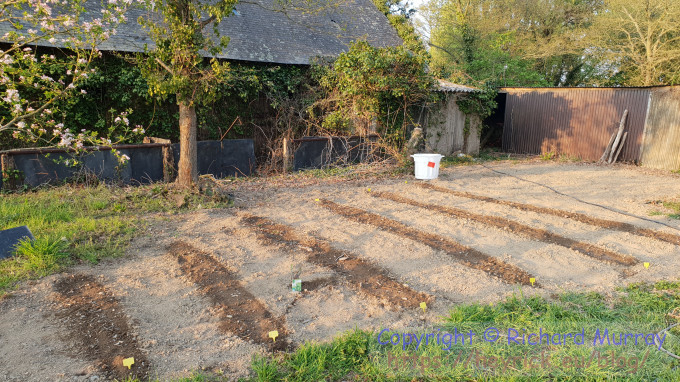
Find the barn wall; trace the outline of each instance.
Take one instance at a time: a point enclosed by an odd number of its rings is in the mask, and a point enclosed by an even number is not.
[[[469,124],[468,133],[465,132],[465,126],[466,114],[461,111],[456,102],[461,95],[452,93],[448,93],[440,105],[429,112],[426,120],[425,137],[426,146],[428,150],[447,156],[451,155],[457,152],[473,155],[478,155],[480,147],[480,138],[478,133],[481,123],[478,117],[474,115],[468,117]]]
[[[680,87],[664,87],[662,88],[652,88],[651,99],[642,148],[641,164],[646,167],[670,170],[680,170]]]
[[[604,151],[613,133],[617,130],[623,112],[627,109],[629,113],[626,129],[628,136],[618,161],[639,162],[644,128],[650,93],[650,88],[504,88],[507,94],[503,140],[503,151],[526,154],[540,154],[551,152],[594,161],[599,159]]]

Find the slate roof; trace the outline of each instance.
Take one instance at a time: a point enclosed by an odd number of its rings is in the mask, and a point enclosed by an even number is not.
[[[311,12],[299,6],[288,7],[285,12],[281,11],[281,0],[251,0],[246,3],[238,3],[232,15],[221,22],[219,28],[221,35],[230,37],[229,46],[216,57],[229,59],[258,62],[289,64],[309,64],[314,57],[333,57],[346,50],[351,41],[362,39],[377,47],[396,46],[403,43],[384,14],[378,10],[371,0],[327,0],[309,1],[301,0],[302,4],[335,4],[323,10],[316,5]],[[152,47],[152,42],[137,21],[140,16],[149,17],[148,11],[136,8],[127,11],[127,23],[120,25],[116,34],[99,46],[101,50],[128,52],[143,52],[145,43]],[[100,15],[100,1],[90,0],[86,3],[87,15]],[[0,25],[0,36],[6,32],[8,25]]]

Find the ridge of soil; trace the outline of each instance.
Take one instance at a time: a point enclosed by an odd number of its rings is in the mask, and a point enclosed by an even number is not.
[[[442,236],[417,230],[397,221],[357,208],[336,203],[326,199],[320,199],[320,205],[346,218],[357,222],[374,226],[380,229],[421,243],[441,251],[471,268],[481,270],[506,282],[512,284],[517,283],[537,287],[541,287],[538,282],[531,283],[531,279],[536,279],[526,271],[514,265],[506,263],[494,257],[472,248],[467,247],[457,242]]]
[[[345,278],[349,286],[367,295],[373,296],[388,303],[388,307],[413,308],[419,307],[420,303],[433,301],[433,297],[427,294],[415,291],[401,283],[391,276],[382,268],[366,260],[358,258],[350,252],[334,248],[326,242],[309,236],[304,236],[297,233],[291,227],[276,223],[269,219],[245,213],[241,221],[254,230],[262,243],[271,246],[279,246],[282,242],[289,251],[297,251],[308,252],[307,261],[332,270]]]
[[[271,350],[286,350],[291,347],[287,340],[287,331],[284,317],[276,317],[268,310],[266,306],[242,285],[235,272],[221,263],[211,255],[200,250],[185,242],[179,241],[170,244],[168,254],[176,258],[184,275],[198,286],[199,291],[209,299],[220,316],[219,328],[222,332],[235,335],[242,339],[266,346]],[[269,338],[269,331],[278,330],[278,336],[275,341]]]
[[[484,196],[471,193],[452,190],[447,188],[427,183],[417,183],[419,187],[453,195],[455,196],[507,206],[521,210],[534,212],[572,219],[583,223],[599,227],[633,234],[639,236],[651,238],[680,246],[680,236],[656,230],[638,227],[632,224],[628,223],[592,217],[585,214],[556,209],[543,207]]]
[[[544,229],[539,229],[508,219],[502,217],[478,214],[470,212],[460,209],[433,204],[420,202],[394,194],[390,192],[372,192],[371,195],[377,197],[387,199],[392,201],[417,207],[436,211],[449,216],[466,219],[477,222],[500,229],[506,229],[511,232],[527,238],[572,249],[584,255],[598,260],[621,265],[630,266],[640,263],[637,259],[631,256],[624,255],[589,244],[565,237],[551,232]]]
[[[81,355],[92,361],[109,377],[121,379],[132,377],[146,379],[149,375],[150,366],[146,356],[140,349],[138,341],[119,301],[110,291],[96,280],[93,276],[81,274],[74,274],[63,277],[55,282],[53,288],[57,295],[57,301],[59,305],[56,315],[68,329],[70,336]],[[123,359],[134,357],[134,363],[130,369],[123,365]]]

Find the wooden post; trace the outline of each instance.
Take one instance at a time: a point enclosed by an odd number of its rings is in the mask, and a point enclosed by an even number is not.
[[[287,173],[291,167],[292,158],[292,154],[291,139],[284,137],[283,142],[283,173]]]
[[[628,133],[629,132],[625,132],[620,143],[617,151],[614,157],[612,162],[609,163],[615,163],[617,160],[626,140]]]
[[[607,160],[612,149],[612,146],[617,135],[617,132],[614,132],[611,137],[609,142],[602,156],[598,162],[599,163],[603,163]]]
[[[626,122],[626,121],[628,114],[628,110],[626,109],[623,114],[619,127],[617,135],[612,146],[612,149],[609,155],[608,162],[611,163],[613,159],[615,152],[618,148],[618,146],[622,137]]]
[[[20,180],[17,176],[17,173],[14,171],[16,167],[14,160],[10,155],[6,154],[2,154],[0,157],[0,174],[4,179],[2,184],[3,188],[10,190],[16,190],[19,186]]]
[[[0,184],[0,190],[3,188],[7,187],[8,189],[8,185],[6,185],[4,180],[5,174],[5,170],[7,159],[7,154],[0,154],[0,180],[3,180]]]
[[[154,143],[167,144],[167,146],[162,147],[163,176],[165,182],[171,182],[175,180],[174,159],[173,150],[171,145],[171,140],[167,139],[152,137],[144,137],[143,143]]]

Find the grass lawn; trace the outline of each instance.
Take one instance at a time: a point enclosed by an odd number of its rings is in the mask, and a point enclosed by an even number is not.
[[[292,353],[253,359],[252,366],[252,381],[307,381],[330,380],[393,381],[427,380],[461,381],[540,381],[549,380],[610,381],[615,380],[638,381],[680,381],[680,361],[658,349],[657,345],[647,346],[641,336],[638,344],[614,345],[600,345],[593,347],[596,331],[614,333],[619,343],[619,334],[657,333],[680,320],[680,282],[660,282],[654,285],[632,285],[619,291],[617,297],[606,299],[597,293],[566,293],[548,300],[538,297],[524,298],[520,292],[502,302],[492,305],[470,304],[455,306],[439,325],[427,331],[394,330],[379,337],[380,332],[355,331],[344,335],[327,344],[305,344]],[[452,339],[442,337],[440,344],[399,344],[380,344],[390,341],[390,334],[454,333],[455,329],[464,333],[474,332],[473,342],[453,344]],[[570,338],[564,341],[552,336],[553,344],[534,345],[518,344],[523,330],[532,333],[585,333],[583,344]],[[680,354],[680,330],[676,327],[666,333],[662,347],[675,354]],[[520,335],[512,341],[508,339],[508,329],[515,329]],[[501,335],[493,343],[496,331],[488,328],[496,328]],[[488,329],[487,341],[482,337]]]
[[[42,277],[58,271],[66,266],[80,262],[97,263],[100,259],[122,255],[135,232],[145,225],[150,213],[163,212],[173,212],[195,208],[200,205],[205,208],[223,207],[227,205],[208,196],[197,194],[177,194],[165,185],[122,188],[102,185],[95,187],[66,186],[40,189],[23,193],[5,193],[0,196],[0,230],[27,225],[36,238],[34,242],[23,242],[17,249],[17,255],[9,260],[0,261],[0,297],[12,289],[22,280]],[[177,208],[175,198],[185,196],[188,207]]]

